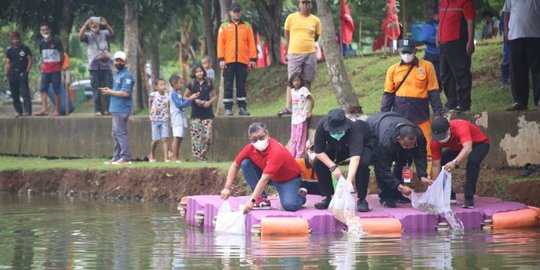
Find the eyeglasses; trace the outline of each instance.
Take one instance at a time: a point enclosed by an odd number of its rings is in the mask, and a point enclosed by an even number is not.
[[[266,133],[256,136],[250,138],[250,142],[253,143],[255,143],[260,140],[264,140],[268,134],[269,133]]]

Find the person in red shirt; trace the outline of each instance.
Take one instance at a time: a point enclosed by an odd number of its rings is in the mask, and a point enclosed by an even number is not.
[[[222,199],[227,199],[230,195],[237,173],[241,167],[244,178],[252,191],[251,199],[245,205],[245,214],[255,208],[266,209],[270,208],[270,203],[264,191],[267,185],[270,184],[274,186],[278,192],[282,208],[287,211],[295,211],[305,204],[307,190],[301,187],[300,167],[287,149],[276,140],[270,137],[269,133],[265,125],[259,122],[255,122],[250,125],[248,129],[248,133],[250,141],[237,155],[228,172],[225,186],[221,193]]]
[[[457,112],[468,111],[471,109],[471,92],[472,86],[471,57],[474,51],[474,28],[475,8],[472,0],[441,0],[439,7],[439,22],[436,43],[440,50],[440,73],[442,88],[447,98],[446,109]]]
[[[462,163],[467,161],[465,191],[465,200],[462,208],[474,208],[474,196],[476,189],[476,184],[479,176],[480,164],[489,152],[490,145],[489,138],[481,131],[479,127],[465,120],[457,119],[449,121],[443,117],[438,117],[433,120],[432,127],[432,138],[431,142],[432,156],[432,162],[431,177],[434,178],[438,175],[441,169],[441,164],[444,164],[444,169],[449,170],[456,168]],[[455,194],[452,190],[451,200],[455,200]],[[430,185],[433,180],[428,180],[423,182]]]

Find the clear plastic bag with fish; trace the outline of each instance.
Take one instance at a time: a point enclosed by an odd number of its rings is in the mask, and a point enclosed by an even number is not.
[[[354,189],[350,182],[349,182],[342,176],[338,181],[336,187],[334,195],[329,205],[328,209],[334,216],[334,218],[347,225],[347,232],[350,234],[355,234],[360,235],[364,234],[360,220],[355,214],[356,210],[356,203],[354,197],[351,193]]]

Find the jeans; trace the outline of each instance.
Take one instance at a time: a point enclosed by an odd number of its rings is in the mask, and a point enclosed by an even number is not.
[[[112,113],[112,135],[114,147],[112,160],[116,161],[117,160],[122,159],[130,162],[132,158],[131,154],[129,141],[127,124],[129,119],[130,113]]]
[[[440,45],[440,74],[442,85],[442,87],[447,98],[446,108],[452,109],[459,105],[463,109],[469,110],[471,106],[472,75],[471,70],[471,56],[466,54],[466,41],[454,41]]]
[[[362,152],[359,165],[355,177],[355,183],[359,200],[364,200],[367,194],[370,172],[369,166],[372,161],[372,152],[371,148],[365,146]],[[316,158],[313,164],[313,169],[318,176],[321,195],[329,197],[334,195],[334,189],[332,181],[332,175],[329,169],[326,165]],[[325,152],[331,160],[342,161],[350,157],[348,151],[342,152],[338,152],[327,149]]]
[[[31,115],[32,113],[32,106],[31,102],[29,86],[28,81],[28,72],[18,72],[15,74],[9,74],[9,83],[13,101],[13,105],[16,112],[20,115],[24,114]],[[21,94],[23,98],[23,104],[21,104],[20,98]]]
[[[99,89],[101,87],[107,87],[112,88],[112,70],[90,70],[90,76],[91,86],[93,91],[94,111],[104,113],[109,109],[110,96],[102,95]]]
[[[476,184],[478,180],[480,169],[480,165],[483,160],[488,153],[489,152],[490,144],[474,144],[473,149],[469,156],[467,160],[466,174],[465,193],[465,199],[473,199],[476,191]],[[459,152],[446,149],[442,151],[441,166],[443,166],[449,162],[455,159]]]
[[[278,183],[272,180],[271,179],[269,183],[275,187],[279,195],[280,201],[282,208],[286,211],[294,211],[298,210],[301,206],[305,204],[306,198],[302,196],[298,193],[302,181],[299,175],[294,178],[282,183]],[[259,180],[262,175],[262,169],[256,166],[251,159],[244,159],[241,163],[241,167],[243,174],[245,180],[250,187],[253,192]],[[266,197],[265,193],[262,197]]]
[[[233,89],[234,81],[236,81],[236,98],[238,107],[246,109],[246,94],[245,85],[248,73],[248,65],[242,63],[236,62],[231,63],[227,63],[227,66],[223,73],[224,81],[224,105],[225,109],[232,109],[233,101]]]

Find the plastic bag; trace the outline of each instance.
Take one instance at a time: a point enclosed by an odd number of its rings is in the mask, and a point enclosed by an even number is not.
[[[364,234],[360,220],[355,214],[356,210],[356,205],[355,200],[352,194],[353,188],[351,184],[342,176],[337,183],[335,192],[328,209],[334,216],[334,218],[347,225],[348,229],[348,233],[353,234]]]
[[[243,212],[242,205],[239,210],[240,211],[233,212],[230,205],[229,201],[225,199],[225,201],[220,208],[217,214],[216,222],[215,231],[220,233],[237,234],[245,234],[245,216]]]
[[[451,208],[450,197],[452,186],[452,178],[451,173],[443,169],[439,174],[436,179],[421,196],[413,192],[411,196],[411,204],[415,209],[434,215],[443,214],[450,225],[453,229],[463,229],[463,224],[454,214]]]

